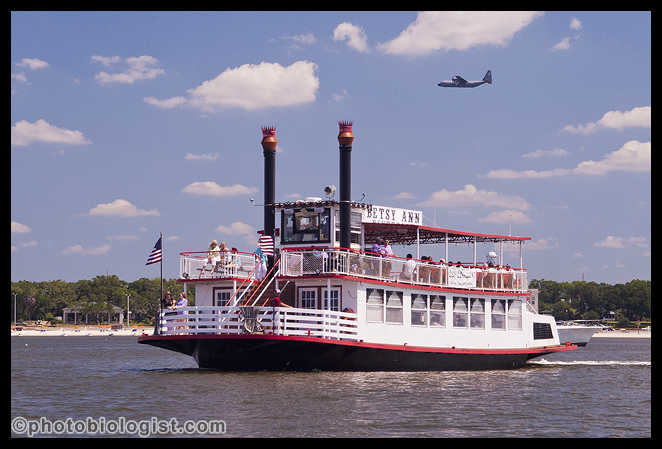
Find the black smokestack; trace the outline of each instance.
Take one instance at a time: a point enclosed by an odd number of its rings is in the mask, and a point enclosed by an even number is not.
[[[348,249],[351,248],[351,234],[350,230],[351,222],[351,157],[352,145],[354,138],[352,131],[353,122],[345,121],[339,123],[339,133],[338,137],[340,157],[340,247]]]
[[[275,220],[275,160],[277,141],[275,134],[275,127],[261,127],[263,137],[261,143],[263,148],[264,162],[264,221],[263,234],[274,238]],[[274,259],[272,255],[268,259],[268,271],[273,267]]]

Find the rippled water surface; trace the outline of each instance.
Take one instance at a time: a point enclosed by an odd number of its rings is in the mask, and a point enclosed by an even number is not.
[[[11,415],[26,420],[72,421],[151,420],[219,420],[225,422],[225,437],[608,437],[651,437],[651,339],[596,338],[579,350],[550,355],[531,362],[527,368],[512,371],[364,373],[309,372],[305,373],[224,373],[199,369],[191,357],[137,343],[133,337],[12,337]]]

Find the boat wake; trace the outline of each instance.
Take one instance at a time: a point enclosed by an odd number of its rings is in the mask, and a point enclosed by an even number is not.
[[[528,365],[547,366],[651,366],[651,361],[593,361],[589,360],[581,361],[549,361],[544,359],[534,360],[536,361],[531,360],[527,362]]]

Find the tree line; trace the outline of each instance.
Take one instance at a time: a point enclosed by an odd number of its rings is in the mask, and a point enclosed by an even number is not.
[[[116,275],[100,275],[91,280],[80,280],[76,282],[66,282],[61,280],[36,282],[28,281],[12,282],[11,322],[14,318],[14,294],[16,294],[16,315],[18,321],[31,320],[55,320],[62,315],[62,308],[75,307],[100,319],[116,306],[126,309],[128,295],[130,294],[131,321],[152,323],[157,311],[161,291],[160,278],[142,278],[132,282],[121,281]],[[626,324],[618,327],[628,327],[629,322],[651,321],[651,280],[633,280],[624,284],[609,284],[583,281],[561,282],[533,279],[528,286],[539,290],[539,312],[550,311],[555,318],[561,320],[586,319],[600,319],[611,316],[611,312],[615,313],[616,319]],[[163,279],[163,292],[170,291],[176,299],[184,287],[173,279]],[[195,288],[186,290],[190,305],[195,305]]]
[[[631,323],[651,320],[651,280],[633,280],[624,284],[609,284],[583,281],[559,282],[544,279],[538,280],[534,279],[529,282],[529,288],[539,289],[539,312],[550,311],[557,320],[565,320],[614,318],[618,322],[616,327],[630,327]]]
[[[100,275],[91,280],[80,280],[76,282],[67,282],[62,280],[37,282],[27,281],[12,282],[11,313],[12,324],[14,319],[14,294],[16,294],[16,317],[18,322],[29,320],[57,321],[62,315],[62,309],[76,307],[84,313],[88,313],[93,320],[101,322],[107,320],[107,315],[115,305],[126,310],[127,304],[127,295],[129,295],[129,307],[131,314],[131,322],[153,323],[157,310],[161,293],[161,278],[142,278],[132,282],[121,281],[116,275]],[[178,284],[175,279],[163,279],[163,293],[170,291],[176,299],[184,289],[183,284]],[[195,289],[191,288],[186,291],[190,306],[195,304]]]

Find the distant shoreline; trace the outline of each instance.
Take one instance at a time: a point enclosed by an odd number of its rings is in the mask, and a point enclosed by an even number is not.
[[[138,337],[144,334],[151,335],[153,332],[153,326],[141,326],[113,330],[108,326],[82,325],[84,326],[60,326],[52,327],[48,326],[40,327],[24,327],[19,330],[11,329],[11,337],[28,336],[83,336],[100,337],[119,336]]]

